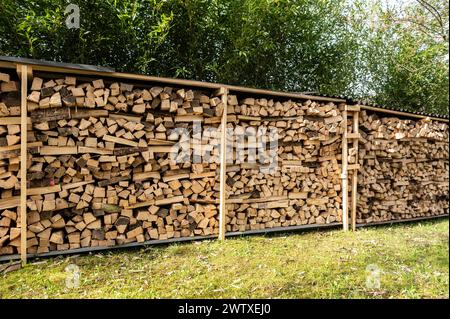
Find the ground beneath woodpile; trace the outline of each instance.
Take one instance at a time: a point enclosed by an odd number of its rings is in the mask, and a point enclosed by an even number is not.
[[[175,244],[68,257],[34,260],[23,269],[0,275],[0,299],[5,298],[449,298],[449,223],[447,219],[419,223],[367,228],[345,233],[337,229],[325,231],[314,231],[273,235],[230,238],[224,242],[208,241]],[[72,263],[80,269],[79,286],[70,276],[75,268]]]

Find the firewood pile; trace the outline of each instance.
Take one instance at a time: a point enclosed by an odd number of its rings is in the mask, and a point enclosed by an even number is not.
[[[125,83],[106,83],[102,79],[83,83],[74,77],[47,79],[36,77],[32,81],[27,100],[33,130],[28,132],[29,158],[27,173],[28,191],[28,253],[38,253],[87,247],[110,246],[156,239],[167,239],[188,236],[203,236],[218,234],[219,160],[218,146],[220,133],[217,129],[223,113],[221,98],[210,93],[169,87],[138,87]],[[1,221],[3,246],[2,253],[15,253],[20,243],[11,244],[18,231],[11,222],[16,219],[16,210],[5,210]],[[2,194],[18,187],[16,179],[6,183],[3,177],[8,171],[11,176],[18,170],[17,153],[5,152],[12,160],[2,163]],[[18,126],[1,127],[2,132],[6,129],[8,136],[17,136]],[[193,122],[201,123],[204,134],[193,132]],[[195,157],[200,158],[209,153],[208,162],[195,161]]]
[[[358,137],[358,132],[352,132],[351,122],[344,128],[343,105],[307,100],[298,101],[235,95],[226,91],[152,85],[146,82],[129,83],[103,79],[35,73],[28,83],[27,176],[27,251],[34,254],[88,247],[107,247],[130,243],[198,236],[216,236],[219,231],[220,167],[220,145],[225,97],[227,103],[225,196],[226,200],[226,232],[236,232],[312,224],[323,225],[342,222],[341,155],[344,130],[354,139]],[[360,111],[359,148],[348,142],[348,163],[358,169],[357,223],[363,223],[448,214],[448,153],[448,124],[436,121],[403,119]],[[0,256],[20,253],[20,189],[21,107],[20,84],[16,74],[0,73]]]
[[[236,98],[229,96],[228,105],[228,130],[235,133],[227,142],[227,170],[226,189],[228,197],[227,202],[227,231],[241,231],[311,224],[322,224],[340,222],[342,214],[341,199],[340,165],[342,136],[342,117],[338,107],[331,103],[327,104],[308,101],[302,103],[290,101],[283,102],[263,99],[245,98],[238,103]],[[255,146],[267,151],[255,152]],[[243,143],[242,136],[247,137]],[[271,144],[276,140],[277,144]]]
[[[15,253],[20,245],[20,231],[19,208],[17,207],[19,203],[19,197],[15,195],[20,194],[20,146],[21,133],[20,124],[20,85],[16,75],[2,72],[0,74],[0,255],[5,254],[11,254]]]
[[[449,203],[449,141],[448,123],[426,120],[401,119],[394,117],[381,117],[361,111],[360,132],[362,136],[359,147],[359,157],[362,168],[358,178],[358,210],[357,222],[363,223],[439,215],[448,213]]]

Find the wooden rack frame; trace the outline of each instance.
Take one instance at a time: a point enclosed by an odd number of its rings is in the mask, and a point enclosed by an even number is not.
[[[342,138],[342,152],[341,165],[342,195],[342,216],[343,230],[346,231],[348,230],[348,157],[347,124],[347,106],[344,106],[344,111],[343,109],[342,115],[343,119],[342,124],[344,130]]]
[[[19,65],[20,69],[19,76],[21,80],[21,144],[20,167],[20,183],[21,187],[20,196],[20,211],[21,233],[21,245],[20,247],[22,264],[26,264],[27,260],[27,207],[26,203],[27,199],[27,128],[27,95],[28,77],[28,65]]]
[[[219,199],[220,197],[219,206],[219,240],[224,240],[226,231],[226,217],[227,213],[226,206],[226,155],[227,129],[227,115],[228,93],[228,89],[222,88],[220,92],[223,106],[223,112],[221,122],[221,126],[220,157],[220,188]]]
[[[359,166],[357,156],[355,165],[348,165],[348,141],[352,139],[352,145],[357,151],[359,136],[359,113],[361,109],[417,118],[426,118],[426,116],[365,106],[351,105],[345,105],[346,101],[342,99],[319,97],[301,94],[271,91],[196,81],[162,78],[141,75],[101,71],[73,69],[55,66],[35,65],[0,61],[0,67],[16,69],[21,83],[21,117],[10,121],[21,125],[20,170],[20,182],[21,188],[19,205],[21,237],[20,255],[8,256],[0,256],[0,261],[20,258],[25,265],[28,257],[49,256],[59,254],[76,253],[115,248],[123,248],[143,245],[215,238],[223,241],[226,237],[244,234],[263,233],[304,229],[334,227],[342,225],[344,231],[348,230],[349,223],[348,208],[349,204],[348,197],[348,172],[352,170],[351,225],[352,230],[366,225],[356,224],[357,184]],[[27,127],[30,122],[27,113],[28,80],[32,77],[33,71],[50,72],[91,76],[109,77],[155,83],[161,83],[204,88],[217,90],[216,94],[221,97],[224,109],[221,121],[220,163],[219,220],[219,236],[214,235],[182,238],[175,238],[164,240],[153,240],[142,243],[134,243],[110,247],[88,247],[37,255],[27,254],[27,185],[26,181],[27,171],[27,147],[31,145],[27,141]],[[255,231],[237,232],[226,232],[226,179],[227,119],[227,111],[228,95],[230,91],[237,93],[255,94],[298,99],[307,99],[344,104],[343,115],[343,121],[344,131],[342,139],[341,177],[342,195],[342,223],[336,223],[321,225],[310,225],[283,227]],[[348,115],[352,115],[352,134],[347,134]],[[448,119],[433,118],[431,119],[448,123]],[[449,215],[443,215],[430,218],[444,217]],[[429,218],[417,218],[417,220],[430,219]],[[390,223],[398,222],[394,220]]]

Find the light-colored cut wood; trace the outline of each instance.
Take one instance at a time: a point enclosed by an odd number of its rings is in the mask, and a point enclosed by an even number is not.
[[[357,191],[358,172],[356,169],[353,173],[352,178],[352,186],[351,209],[351,218],[352,230],[355,231],[356,229],[357,203],[357,196],[358,198]],[[358,149],[359,139],[359,110],[356,110],[353,114],[353,131],[354,133],[355,131],[358,136],[353,142],[353,146],[356,150],[356,162],[358,163]],[[359,164],[356,164],[357,165],[359,166]]]
[[[226,156],[227,126],[227,106],[228,96],[227,91],[225,88],[221,98],[223,106],[223,111],[221,123],[220,148],[220,182],[219,219],[219,240],[225,240],[226,224],[226,190],[225,186],[226,182]]]
[[[347,111],[343,110],[342,115],[343,119],[342,123],[344,130],[342,141],[342,162],[341,167],[342,167],[341,171],[342,189],[342,216],[343,230],[348,232],[348,157],[347,124]]]
[[[40,154],[43,155],[61,155],[78,154],[78,148],[75,146],[56,147],[50,146],[43,146],[39,148],[40,150]]]
[[[27,191],[27,195],[30,196],[37,195],[41,195],[59,192],[62,190],[60,185],[53,185],[55,186],[50,186],[35,188],[29,188]]]
[[[21,139],[21,151],[20,156],[21,162],[20,183],[21,187],[20,198],[20,211],[21,233],[21,244],[20,251],[22,264],[27,264],[27,191],[27,126],[28,122],[27,117],[27,106],[28,66],[26,65],[21,65]]]
[[[119,144],[128,145],[128,146],[137,147],[139,143],[132,141],[122,138],[116,137],[108,135],[104,135],[103,138],[103,140]]]

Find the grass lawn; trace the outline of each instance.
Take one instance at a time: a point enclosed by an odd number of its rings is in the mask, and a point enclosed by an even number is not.
[[[314,298],[449,298],[449,220],[445,219],[412,224],[365,228],[353,233],[345,233],[337,229],[323,231],[229,238],[225,242],[209,241],[182,243],[136,249],[120,250],[79,256],[34,260],[24,269],[0,275],[0,298]],[[67,288],[65,281],[67,273],[64,269],[70,264],[75,264],[82,270],[79,288]],[[368,288],[366,284],[368,265],[375,265],[379,268],[380,287]]]

